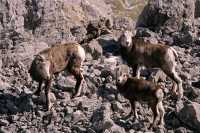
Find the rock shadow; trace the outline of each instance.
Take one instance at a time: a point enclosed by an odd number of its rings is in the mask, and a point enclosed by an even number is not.
[[[0,94],[0,115],[6,114],[9,115],[13,115],[19,113],[25,112],[29,112],[32,111],[33,107],[32,94],[25,94],[25,93],[18,95],[7,93],[4,93]]]

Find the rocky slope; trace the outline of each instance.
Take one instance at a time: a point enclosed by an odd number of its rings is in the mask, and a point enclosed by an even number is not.
[[[152,121],[152,113],[145,104],[138,104],[138,109],[139,119],[124,119],[124,115],[127,115],[130,111],[130,103],[117,92],[115,84],[115,67],[122,62],[118,54],[118,45],[117,40],[120,34],[121,30],[126,29],[132,30],[137,29],[137,36],[141,37],[154,43],[160,42],[172,46],[178,51],[179,57],[179,62],[177,68],[184,83],[184,99],[180,102],[176,104],[176,100],[171,93],[171,80],[167,79],[164,83],[166,87],[165,92],[164,106],[166,111],[165,118],[165,127],[154,129],[154,132],[169,132],[173,133],[200,132],[200,65],[200,0],[151,0],[147,1],[129,0],[50,0],[14,0],[0,0],[0,87],[0,132],[54,132],[79,133],[83,132],[94,133],[117,133],[152,132],[148,130],[149,121]],[[86,82],[84,86],[84,96],[71,99],[75,80],[69,73],[64,72],[58,75],[54,80],[52,87],[51,99],[54,104],[53,110],[49,112],[44,111],[45,97],[43,91],[39,97],[32,95],[38,85],[34,81],[33,83],[28,73],[28,69],[32,60],[34,55],[40,51],[57,43],[63,43],[68,41],[77,41],[81,43],[87,52],[87,58],[84,64],[84,75]],[[143,76],[145,76],[145,70]]]

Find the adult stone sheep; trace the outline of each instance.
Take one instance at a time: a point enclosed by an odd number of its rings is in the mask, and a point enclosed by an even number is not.
[[[178,75],[175,70],[176,64],[176,60],[178,59],[178,55],[174,48],[171,47],[163,44],[152,44],[148,42],[145,42],[142,38],[138,38],[134,37],[132,32],[130,31],[124,31],[120,37],[119,39],[121,55],[124,60],[128,63],[128,65],[132,67],[133,71],[133,76],[135,76],[140,79],[140,74],[141,66],[144,66],[148,68],[159,68],[176,83],[173,84],[173,92],[177,94],[177,84],[178,86],[178,99],[180,100],[183,96],[182,80],[181,79]]]
[[[30,76],[31,76],[33,80],[37,81],[39,84],[37,91],[34,93],[39,96],[42,86],[42,84],[45,83],[45,87],[46,103],[48,111],[52,107],[52,103],[50,101],[50,89],[53,76],[53,75],[62,71],[67,70],[72,74],[73,74],[77,81],[75,87],[76,93],[74,97],[80,96],[81,92],[81,87],[84,80],[81,67],[85,59],[85,52],[81,45],[80,45],[76,43],[68,43],[64,44],[59,44],[52,47],[44,50],[37,54],[33,61],[29,70]]]

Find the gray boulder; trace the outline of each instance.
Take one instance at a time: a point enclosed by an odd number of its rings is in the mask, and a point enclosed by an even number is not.
[[[185,104],[183,108],[178,112],[178,116],[181,121],[186,125],[192,128],[193,129],[197,129],[195,130],[200,131],[200,104],[193,102],[189,103],[191,104]]]

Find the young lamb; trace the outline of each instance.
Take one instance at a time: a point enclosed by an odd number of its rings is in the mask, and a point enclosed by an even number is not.
[[[120,44],[121,55],[124,60],[133,68],[133,76],[135,76],[139,79],[140,75],[141,66],[144,66],[148,68],[159,68],[176,83],[173,84],[173,92],[176,93],[177,87],[178,84],[178,97],[180,100],[183,96],[182,80],[181,79],[178,75],[175,70],[176,64],[176,60],[178,57],[177,52],[171,47],[166,45],[160,44],[152,44],[148,42],[145,42],[142,38],[138,38],[134,37],[133,36],[132,32],[128,31],[124,31],[119,40]]]
[[[151,108],[154,115],[153,120],[153,122],[150,127],[151,128],[155,127],[157,123],[162,126],[164,125],[164,115],[165,111],[162,103],[164,95],[162,88],[160,85],[154,84],[154,83],[143,79],[139,79],[135,77],[129,77],[127,71],[126,73],[123,69],[124,67],[123,65],[117,69],[116,76],[116,84],[117,88],[122,95],[130,101],[132,108],[131,112],[128,116],[132,115],[134,113],[135,118],[138,119],[138,116],[136,110],[136,101],[142,101],[148,103],[148,104]],[[159,119],[159,123],[158,121]]]
[[[79,44],[75,43],[68,43],[64,44],[56,45],[54,46],[46,49],[37,54],[31,65],[29,72],[32,79],[38,82],[39,84],[37,91],[34,94],[39,95],[41,90],[42,84],[45,83],[45,91],[46,99],[47,103],[46,104],[49,111],[52,106],[49,96],[50,89],[53,76],[53,75],[62,71],[67,70],[72,74],[73,74],[77,81],[75,86],[76,94],[73,96],[75,97],[79,96],[81,93],[81,87],[84,80],[81,67],[85,59],[85,52],[83,48]]]

